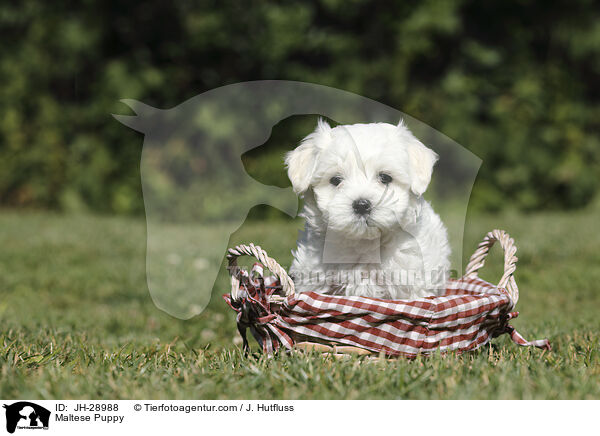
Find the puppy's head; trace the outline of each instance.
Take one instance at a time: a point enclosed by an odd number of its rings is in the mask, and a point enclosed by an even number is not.
[[[286,155],[285,161],[293,188],[300,196],[312,189],[316,204],[329,228],[342,233],[351,238],[375,238],[386,232],[402,227],[414,220],[417,204],[415,200],[423,194],[428,187],[437,155],[414,137],[402,121],[398,126],[384,123],[345,125],[332,128],[325,122],[320,120],[315,131],[304,139],[298,147]]]

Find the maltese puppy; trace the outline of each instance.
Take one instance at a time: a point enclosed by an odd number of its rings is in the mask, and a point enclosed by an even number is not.
[[[304,233],[300,231],[298,245],[290,271],[297,292],[313,291],[338,295],[365,296],[387,299],[407,299],[442,294],[448,277],[450,249],[446,230],[439,217],[422,197],[430,182],[437,154],[421,143],[402,122],[397,126],[385,123],[343,125],[332,128],[323,120],[319,120],[316,130],[304,139],[298,147],[286,155],[285,160],[289,178],[295,192],[304,198],[304,207],[301,215],[306,221]]]

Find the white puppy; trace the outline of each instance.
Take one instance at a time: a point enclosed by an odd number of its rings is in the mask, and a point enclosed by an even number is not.
[[[315,131],[304,139],[298,147],[286,155],[285,161],[293,189],[304,198],[305,204],[301,215],[306,219],[305,231],[301,232],[290,270],[298,292],[314,291],[343,295],[357,295],[391,299],[404,299],[440,294],[444,287],[450,266],[449,260],[450,250],[446,230],[439,217],[422,195],[428,187],[437,155],[415,138],[402,121],[396,126],[384,123],[345,125],[332,128],[321,119]]]

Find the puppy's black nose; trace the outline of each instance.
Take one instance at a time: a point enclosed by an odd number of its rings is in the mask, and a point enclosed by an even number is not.
[[[369,213],[372,209],[372,205],[370,201],[365,199],[358,199],[353,202],[352,206],[355,212],[356,213],[360,215],[364,215]]]

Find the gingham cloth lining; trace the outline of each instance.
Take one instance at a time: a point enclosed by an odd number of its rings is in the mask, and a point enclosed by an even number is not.
[[[240,297],[234,301],[228,293],[223,296],[227,303],[238,312],[237,318],[238,328],[244,340],[244,348],[249,349],[245,333],[248,327],[265,353],[271,355],[281,346],[290,350],[299,340],[306,340],[358,347],[374,352],[394,356],[414,357],[433,353],[455,351],[459,353],[476,349],[488,343],[492,338],[504,333],[510,334],[512,340],[519,345],[551,350],[548,340],[527,341],[507,322],[517,316],[519,312],[510,312],[514,305],[506,291],[478,278],[464,278],[449,281],[445,295],[437,297],[428,297],[411,300],[385,300],[367,297],[347,296],[335,296],[312,292],[290,295],[279,308],[269,303],[270,297],[279,287],[279,281],[273,276],[263,277],[263,266],[259,263],[255,263],[250,274],[244,270],[239,270],[240,286]]]

